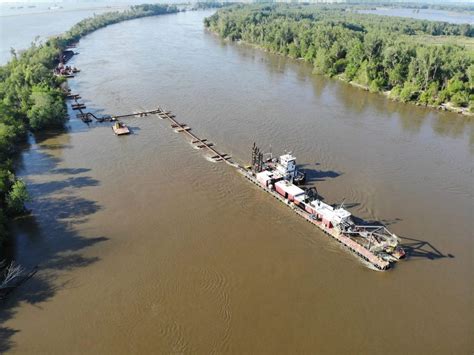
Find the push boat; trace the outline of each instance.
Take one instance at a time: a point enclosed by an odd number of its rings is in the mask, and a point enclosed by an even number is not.
[[[305,175],[296,168],[296,159],[290,152],[275,158],[271,154],[265,154],[254,144],[252,151],[252,162],[250,166],[241,167],[237,170],[247,179],[292,209],[295,213],[320,229],[345,247],[367,264],[374,267],[378,270],[387,270],[394,263],[405,256],[405,251],[400,245],[400,238],[390,231],[383,225],[356,224],[351,213],[345,209],[343,203],[337,207],[324,203],[314,187],[306,189],[301,188],[296,185],[305,181]]]
[[[117,123],[116,121],[112,127],[112,128],[115,134],[119,136],[120,135],[125,135],[130,134],[130,131],[127,125],[126,126],[123,122],[117,121]]]

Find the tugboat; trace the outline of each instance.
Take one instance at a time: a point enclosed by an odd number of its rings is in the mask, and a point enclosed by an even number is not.
[[[117,123],[116,121],[112,127],[112,128],[115,134],[116,135],[120,136],[121,135],[125,135],[130,134],[130,130],[129,129],[123,122],[117,121]]]

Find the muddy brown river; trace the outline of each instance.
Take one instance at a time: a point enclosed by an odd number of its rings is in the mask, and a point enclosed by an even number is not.
[[[210,141],[240,162],[248,162],[253,141],[275,153],[290,150],[329,204],[343,201],[353,214],[368,220],[380,220],[402,238],[409,257],[387,273],[370,270],[318,230],[241,177],[232,167],[209,161],[165,121],[153,117],[125,119],[134,134],[124,137],[114,136],[109,123],[85,125],[73,113],[65,131],[31,138],[18,163],[19,174],[30,184],[32,217],[16,221],[10,255],[27,268],[38,266],[38,273],[14,292],[1,311],[1,351],[17,353],[186,353],[207,354],[348,353],[471,354],[473,349],[473,294],[474,122],[460,116],[397,103],[339,82],[311,75],[311,66],[241,45],[223,42],[203,29],[202,20],[213,12],[189,12],[130,21],[107,27],[84,38],[72,63],[83,71],[69,82],[74,93],[80,93],[88,109],[98,114],[121,114],[162,106],[173,111],[181,122],[187,123],[197,135]]]

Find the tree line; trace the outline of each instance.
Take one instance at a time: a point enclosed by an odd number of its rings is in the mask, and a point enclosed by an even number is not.
[[[419,2],[400,2],[380,1],[364,0],[366,1],[356,0],[346,0],[345,2],[349,4],[354,4],[363,8],[369,8],[376,9],[376,7],[406,8],[413,9],[429,9],[449,11],[458,12],[474,12],[474,5],[471,5],[466,2],[460,2],[450,3],[446,2],[442,3],[426,2],[423,3]]]
[[[0,244],[7,236],[7,219],[15,216],[24,213],[24,202],[29,198],[24,182],[16,177],[14,173],[12,158],[17,151],[18,143],[25,139],[28,131],[34,132],[63,126],[67,118],[67,113],[65,101],[65,94],[61,87],[66,79],[54,75],[53,70],[58,63],[61,54],[67,46],[76,42],[82,37],[100,28],[123,21],[137,18],[177,12],[176,6],[154,4],[150,5],[145,4],[133,6],[129,9],[121,12],[111,12],[85,19],[76,24],[62,36],[50,39],[43,43],[33,42],[30,48],[21,53],[17,53],[12,49],[12,59],[5,65],[0,67]]]
[[[209,9],[220,8],[232,5],[237,3],[229,2],[207,1],[203,1],[201,2],[196,2],[192,7],[192,9],[197,10],[204,10]]]
[[[438,22],[354,13],[341,6],[319,5],[309,5],[263,4],[261,5],[240,5],[221,9],[204,21],[206,27],[223,37],[235,41],[240,40],[257,45],[269,51],[286,55],[293,58],[301,58],[313,64],[315,72],[342,79],[365,87],[374,92],[389,92],[391,97],[402,101],[437,106],[448,103],[456,107],[468,107],[474,112],[474,53],[462,46],[450,44],[428,44],[421,40],[427,37],[446,36],[462,36],[468,40],[474,36],[474,29],[469,25],[460,25]]]

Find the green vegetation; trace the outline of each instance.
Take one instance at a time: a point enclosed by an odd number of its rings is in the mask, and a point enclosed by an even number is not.
[[[462,3],[462,2],[450,4],[446,2],[447,3],[434,4],[436,3],[420,3],[415,2],[411,3],[405,2],[388,2],[390,1],[381,2],[363,1],[357,0],[356,2],[360,8],[370,8],[374,9],[379,6],[383,7],[398,8],[423,9],[427,9],[440,10],[464,13],[470,13],[474,12],[474,5],[470,5],[466,2]],[[351,3],[351,0],[346,2]]]
[[[24,212],[25,208],[24,203],[29,200],[29,196],[26,188],[26,184],[21,180],[17,179],[13,179],[12,185],[8,195],[7,194],[6,203],[7,210],[14,214],[20,214]]]
[[[405,41],[414,42],[426,45],[456,45],[464,48],[469,52],[474,53],[474,37],[458,36],[440,36],[424,35],[420,35],[412,36],[405,35],[399,37]]]
[[[431,9],[436,10],[440,10],[464,13],[470,13],[474,12],[474,5],[471,5],[464,1],[449,3],[447,1],[436,3],[433,0],[427,1],[410,2],[406,1],[394,1],[388,0],[384,1],[364,0],[338,0],[337,3],[333,3],[332,6],[337,5],[346,7],[350,5],[352,9],[370,9],[374,10],[378,8],[405,8],[417,10]],[[259,0],[258,2],[267,2],[269,1]],[[317,1],[310,1],[306,3],[313,3]]]
[[[207,1],[203,1],[205,2],[196,2],[193,6],[192,8],[195,10],[203,10],[207,9],[220,8],[233,5],[235,3],[227,2]]]
[[[16,178],[13,171],[12,157],[17,150],[18,143],[25,139],[27,130],[35,132],[63,125],[67,117],[64,92],[61,88],[64,79],[53,74],[53,69],[58,63],[60,55],[67,45],[76,42],[82,37],[98,29],[114,23],[131,19],[168,13],[174,13],[178,11],[175,6],[161,5],[134,5],[128,10],[121,12],[110,12],[81,21],[63,35],[40,44],[34,42],[29,49],[20,54],[12,52],[12,60],[4,66],[0,67],[0,243],[7,236],[6,225],[7,217],[12,217],[24,212],[24,202],[29,198],[24,182]]]
[[[474,109],[474,53],[463,46],[454,43],[472,43],[474,29],[469,25],[459,25],[437,22],[363,14],[346,11],[343,6],[275,5],[241,5],[218,10],[215,14],[205,20],[205,26],[223,37],[234,41],[240,40],[257,45],[267,50],[314,63],[314,72],[342,79],[367,88],[373,92],[390,92],[391,97],[403,101],[435,106],[446,105]],[[436,38],[440,39],[436,44]]]

